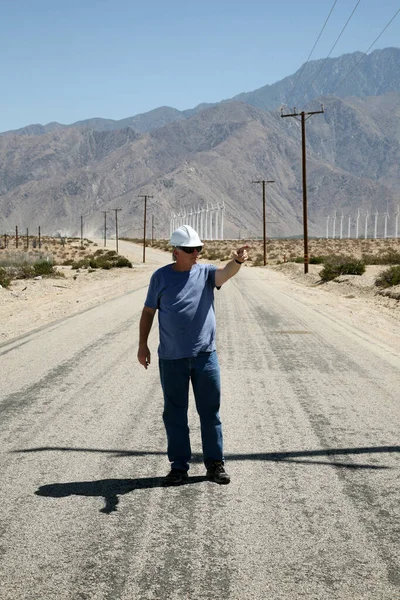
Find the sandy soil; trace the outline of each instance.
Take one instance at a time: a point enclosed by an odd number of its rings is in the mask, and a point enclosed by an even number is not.
[[[148,283],[149,276],[157,267],[153,265],[137,265],[133,268],[115,269],[110,271],[98,270],[91,273],[84,269],[77,272],[68,267],[58,267],[58,271],[63,275],[59,278],[14,281],[9,289],[0,289],[0,343],[10,340],[41,326],[97,305],[105,301]],[[302,264],[287,263],[281,265],[266,267],[245,267],[247,274],[247,269],[257,269],[258,274],[269,279],[272,285],[276,285],[319,309],[333,313],[344,321],[348,321],[389,344],[395,348],[400,346],[400,300],[400,286],[391,289],[393,298],[381,294],[374,284],[376,274],[384,268],[380,266],[369,266],[363,276],[344,276],[335,281],[324,284],[320,283],[318,274],[321,267],[317,265],[310,265],[309,273],[304,276]]]
[[[65,276],[58,278],[46,278],[34,280],[17,280],[12,283],[9,289],[0,289],[0,343],[21,335],[41,326],[74,314],[148,283],[148,278],[154,267],[134,268],[130,269],[98,270],[90,273],[86,270],[72,271],[70,267],[57,267],[58,271]]]

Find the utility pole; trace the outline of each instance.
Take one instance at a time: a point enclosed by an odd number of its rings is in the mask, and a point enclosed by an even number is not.
[[[83,218],[82,214],[80,218],[81,224],[81,249],[83,246]]]
[[[18,227],[17,225],[15,229],[16,233],[15,237],[16,239],[16,248],[18,248],[19,244],[18,231]]]
[[[107,212],[109,211],[102,211],[104,215],[104,247],[106,247],[106,242],[107,236],[106,231],[107,233]]]
[[[146,226],[147,206],[147,200],[148,198],[152,198],[155,196],[145,195],[141,195],[137,196],[140,198],[144,198],[144,213],[143,242],[143,263],[145,263],[145,259],[146,239]]]
[[[303,190],[303,209],[304,253],[304,273],[308,274],[308,265],[309,261],[308,250],[308,228],[307,205],[307,191],[306,168],[306,134],[305,123],[312,115],[324,113],[323,104],[320,111],[304,112],[298,113],[294,107],[294,113],[288,114],[283,114],[283,107],[281,110],[281,118],[294,117],[299,121],[298,117],[301,117],[302,145],[302,168]]]
[[[153,247],[154,241],[154,215],[152,215],[152,241],[151,243]]]
[[[267,264],[266,259],[266,184],[274,183],[276,180],[259,180],[251,182],[254,184],[262,184],[263,204],[263,262],[264,266]]]
[[[116,251],[118,255],[118,211],[120,211],[123,209],[119,208],[115,208],[111,210],[114,210],[115,212],[115,218],[116,236]]]
[[[38,226],[38,246],[40,250],[41,248],[41,228],[42,227]]]

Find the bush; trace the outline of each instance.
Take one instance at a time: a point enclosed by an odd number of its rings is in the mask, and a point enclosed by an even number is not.
[[[323,268],[320,273],[321,280],[325,282],[330,281],[341,275],[362,275],[365,271],[365,264],[364,262],[351,257],[346,258],[336,257],[330,257],[325,263]]]
[[[400,267],[399,265],[393,266],[387,269],[379,274],[375,281],[375,285],[379,287],[384,287],[384,288],[397,285],[400,285]]]
[[[14,268],[13,274],[12,274],[15,279],[27,279],[32,278],[36,276],[36,274],[35,270],[33,266],[27,263],[23,263],[23,264],[19,266]]]
[[[132,268],[132,264],[126,257],[120,256],[117,259],[115,266],[119,268],[125,267]]]
[[[5,288],[8,288],[11,282],[11,279],[8,274],[6,270],[6,269],[0,267],[0,285]]]
[[[309,264],[322,264],[327,261],[327,258],[323,256],[311,256],[309,262]]]
[[[368,254],[363,254],[362,258],[365,264],[374,265],[400,265],[400,252],[393,249],[389,249],[380,255],[380,256]]]
[[[42,261],[40,262],[34,263],[33,268],[35,272],[35,276],[41,275],[42,276],[50,275],[54,274],[54,268],[52,264],[52,263],[46,261]]]
[[[91,261],[87,258],[86,258],[75,261],[73,261],[71,265],[72,269],[77,270],[75,269],[86,268],[89,266],[90,262]]]
[[[309,258],[309,264],[322,264],[327,261],[327,257],[323,256],[312,256],[310,257]],[[304,257],[302,256],[296,256],[298,257],[294,258],[293,262],[303,264],[304,262]],[[292,262],[292,260],[289,261]]]
[[[132,264],[127,258],[120,256],[114,251],[107,252],[106,254],[103,254],[102,251],[97,251],[94,256],[79,260],[72,263],[72,269],[86,268],[95,269],[101,269],[108,270],[112,268],[118,268],[127,267],[132,268]]]

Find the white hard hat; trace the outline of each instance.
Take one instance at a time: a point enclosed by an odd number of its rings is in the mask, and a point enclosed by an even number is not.
[[[198,234],[191,226],[187,225],[183,225],[172,233],[170,240],[170,244],[173,246],[192,247],[203,246],[203,243],[200,239]]]

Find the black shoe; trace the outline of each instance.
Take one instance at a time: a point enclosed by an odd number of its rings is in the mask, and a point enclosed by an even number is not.
[[[170,472],[168,474],[164,479],[163,481],[163,485],[166,486],[179,485],[183,483],[188,479],[188,472],[183,470],[172,468]]]
[[[229,474],[225,471],[224,465],[222,461],[214,461],[207,466],[207,474],[206,472],[207,477],[217,483],[222,484],[230,484],[230,478]]]

